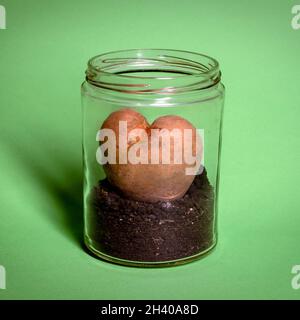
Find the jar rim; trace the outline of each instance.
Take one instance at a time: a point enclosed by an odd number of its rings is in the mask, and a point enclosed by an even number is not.
[[[98,69],[97,66],[93,65],[93,64],[97,59],[114,54],[123,53],[145,52],[150,51],[161,51],[179,53],[177,54],[183,53],[209,59],[210,61],[214,63],[214,65],[208,70],[202,72],[202,74],[206,74],[205,73],[217,71],[219,68],[219,64],[217,60],[207,55],[200,53],[192,51],[176,49],[171,49],[149,48],[134,48],[136,49],[132,49],[116,50],[107,52],[100,54],[94,56],[88,60],[88,68],[95,71],[100,72],[104,74],[114,75],[114,73]],[[148,76],[130,76],[122,74],[118,74],[118,76],[122,77],[137,78],[143,78],[145,79],[152,78]],[[188,74],[184,76],[188,77],[198,75],[196,74]],[[153,78],[157,78],[158,77],[151,77]]]
[[[205,54],[184,50],[170,49],[146,48],[144,49],[132,49],[112,51],[97,55],[89,59],[86,74],[86,80],[93,85],[105,89],[128,93],[174,93],[190,91],[196,89],[205,89],[213,86],[220,82],[221,76],[219,68],[219,64],[217,60]]]

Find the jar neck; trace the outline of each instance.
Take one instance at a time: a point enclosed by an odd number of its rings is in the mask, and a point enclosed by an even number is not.
[[[156,49],[138,49],[134,50],[119,51],[108,53],[94,57],[89,61],[86,73],[86,79],[88,83],[101,89],[127,95],[132,94],[149,98],[154,95],[169,96],[180,94],[185,94],[203,91],[218,85],[221,79],[221,74],[219,68],[218,62],[214,59],[204,55],[185,51]]]

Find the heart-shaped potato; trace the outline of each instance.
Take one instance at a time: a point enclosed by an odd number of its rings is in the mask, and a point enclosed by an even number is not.
[[[127,108],[111,113],[104,122],[101,129],[112,129],[116,136],[116,163],[108,163],[104,164],[104,169],[110,183],[120,190],[127,197],[142,201],[153,202],[177,199],[184,195],[192,183],[195,175],[199,168],[202,152],[202,144],[195,128],[191,123],[181,117],[174,115],[163,116],[156,119],[150,126],[144,116],[131,109]],[[186,164],[184,151],[187,146],[189,146],[191,159]],[[178,134],[177,136],[170,136],[169,142],[161,137],[171,132]],[[120,130],[120,122],[126,123],[127,130]],[[194,174],[187,174],[187,168],[193,168]],[[189,131],[189,135],[184,134]],[[126,145],[122,144],[125,140]],[[123,163],[125,158],[127,162]],[[193,164],[191,161],[195,160]]]

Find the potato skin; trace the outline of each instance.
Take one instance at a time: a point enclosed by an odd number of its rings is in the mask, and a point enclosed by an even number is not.
[[[192,154],[196,156],[196,140],[197,132],[194,126],[184,118],[174,115],[163,116],[156,119],[150,126],[145,118],[139,113],[129,108],[125,108],[118,111],[111,113],[102,125],[101,129],[108,128],[114,130],[117,138],[117,164],[105,164],[104,169],[110,183],[122,192],[126,197],[140,201],[153,202],[178,199],[184,195],[194,180],[195,175],[186,175],[185,169],[190,166],[184,163],[176,164],[172,156],[170,164],[163,164],[161,160],[162,143],[159,144],[159,153],[160,155],[158,164],[151,164],[151,139],[152,129],[156,129],[156,132],[165,129],[171,130],[178,129],[182,132],[182,145],[183,143],[183,129],[192,129],[192,140],[193,145]],[[119,121],[127,121],[127,133],[134,129],[143,129],[147,132],[148,138],[148,164],[133,164],[129,162],[126,164],[120,164],[118,160],[119,158],[119,145]],[[128,141],[128,133],[126,138],[127,144],[127,152],[136,141]],[[170,148],[170,154],[173,155],[175,140],[171,139]]]

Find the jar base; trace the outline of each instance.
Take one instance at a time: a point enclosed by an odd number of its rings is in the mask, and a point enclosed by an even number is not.
[[[155,268],[162,267],[169,267],[181,265],[189,263],[198,260],[207,255],[215,248],[217,243],[215,238],[211,246],[203,251],[194,255],[174,260],[155,262],[149,261],[151,262],[143,261],[133,261],[117,258],[103,253],[97,249],[95,243],[89,237],[85,236],[84,242],[88,250],[95,256],[100,259],[111,263],[129,267]]]

